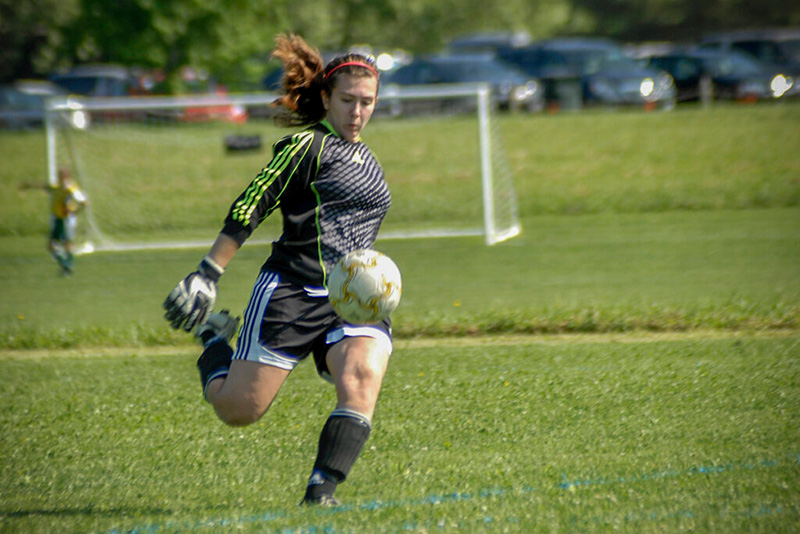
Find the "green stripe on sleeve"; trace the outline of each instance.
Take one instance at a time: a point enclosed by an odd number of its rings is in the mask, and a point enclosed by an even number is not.
[[[287,169],[292,161],[303,149],[308,147],[313,137],[313,131],[304,131],[292,136],[291,142],[284,147],[259,174],[251,183],[245,191],[241,199],[236,202],[232,209],[231,218],[245,225],[249,223],[252,214],[268,189]],[[288,185],[291,175],[286,179],[286,185]]]

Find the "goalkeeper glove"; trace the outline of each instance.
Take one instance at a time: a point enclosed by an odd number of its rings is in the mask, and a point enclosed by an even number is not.
[[[178,329],[182,327],[185,331],[189,332],[206,321],[211,313],[216,300],[218,280],[224,272],[224,268],[219,265],[207,255],[199,265],[197,270],[184,278],[172,291],[162,305],[166,309],[165,318],[170,321],[173,328]]]

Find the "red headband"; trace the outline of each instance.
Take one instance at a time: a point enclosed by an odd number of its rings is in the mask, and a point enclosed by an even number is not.
[[[378,78],[378,73],[375,68],[366,63],[358,61],[347,61],[349,62],[344,62],[334,67],[325,75],[324,79],[327,80],[331,75],[334,72],[340,68],[347,66],[358,66],[366,68],[372,72]]]

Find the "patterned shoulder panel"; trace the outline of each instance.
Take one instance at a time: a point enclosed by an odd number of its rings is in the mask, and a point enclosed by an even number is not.
[[[278,206],[282,195],[286,190],[289,184],[297,174],[312,144],[314,137],[314,130],[306,130],[282,139],[275,144],[273,157],[269,164],[256,176],[247,188],[234,203],[231,209],[230,218],[246,226],[253,220],[254,212],[260,221]]]

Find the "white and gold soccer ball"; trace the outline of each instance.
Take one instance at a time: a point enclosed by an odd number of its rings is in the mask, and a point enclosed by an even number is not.
[[[400,301],[402,291],[401,274],[395,263],[383,253],[369,249],[360,249],[349,253],[341,258],[328,276],[329,299],[336,313],[349,323],[358,325],[377,323],[388,317],[396,308]]]

